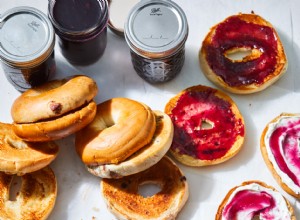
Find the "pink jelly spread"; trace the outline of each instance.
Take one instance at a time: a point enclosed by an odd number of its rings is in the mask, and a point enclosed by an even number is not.
[[[174,139],[171,147],[174,151],[178,151],[179,153],[188,155],[195,158],[203,160],[213,160],[224,156],[232,146],[236,140],[238,136],[244,136],[244,125],[241,119],[237,119],[231,109],[231,104],[215,95],[216,90],[212,89],[207,89],[206,91],[196,92],[189,92],[185,93],[178,99],[177,104],[173,109],[170,115],[174,125]],[[204,120],[213,126],[212,127],[203,129],[201,127]]]
[[[273,30],[269,27],[246,22],[242,20],[240,20],[238,16],[232,16],[225,21],[218,25],[211,42],[209,45],[203,45],[207,55],[206,59],[210,67],[216,75],[220,76],[229,86],[241,86],[255,83],[260,84],[264,83],[264,79],[275,70],[277,53],[277,38]],[[234,62],[225,56],[226,51],[236,48],[259,49],[262,53],[258,58],[243,62]]]
[[[300,186],[300,149],[299,145],[300,135],[300,119],[295,121],[291,121],[286,125],[277,127],[273,132],[270,138],[269,143],[272,153],[280,169],[289,176],[296,185]],[[282,152],[280,149],[282,145]]]
[[[232,200],[225,206],[222,215],[223,219],[229,220],[238,219],[242,218],[237,218],[239,213],[243,212],[244,219],[251,219],[255,216],[260,215],[264,219],[271,220],[279,216],[275,216],[269,211],[274,208],[276,203],[271,195],[266,192],[262,191],[261,192],[257,191],[243,190],[236,193]]]

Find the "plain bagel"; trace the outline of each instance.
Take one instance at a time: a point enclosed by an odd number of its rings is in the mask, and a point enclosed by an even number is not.
[[[105,178],[119,178],[137,173],[142,171],[154,165],[166,154],[170,147],[172,142],[173,136],[173,125],[171,120],[169,116],[162,112],[158,111],[154,111],[156,118],[156,127],[154,135],[150,143],[145,146],[124,161],[123,161],[118,164],[108,164],[91,166],[87,166],[88,171],[93,174],[100,177]]]
[[[120,179],[102,179],[101,184],[101,192],[110,211],[119,219],[125,219],[138,220],[142,219],[153,220],[158,220],[175,219],[178,214],[184,206],[189,196],[189,192],[187,179],[179,168],[171,159],[166,156],[164,156],[158,163],[146,170],[139,173],[124,177]],[[154,195],[145,197],[139,193],[139,187],[145,184],[155,184],[159,186],[161,190]]]
[[[58,153],[59,148],[54,142],[36,143],[32,143],[26,142],[21,139],[15,135],[12,129],[12,125],[8,124],[0,123],[0,171],[9,174],[13,174],[22,175],[26,173],[33,172],[43,168],[51,163],[56,157]]]
[[[14,201],[9,200],[9,195],[13,179],[13,175],[8,175],[0,171],[0,219],[11,220],[42,220],[47,219],[54,207],[56,201],[57,191],[57,187],[56,178],[53,172],[50,167],[46,167],[42,169],[35,172],[26,174],[21,177],[22,183],[20,191],[18,192]]]
[[[155,115],[149,107],[139,102],[126,98],[112,98],[102,103],[98,104],[95,118],[88,126],[76,133],[76,138],[75,142],[77,153],[84,163],[88,165],[113,164],[120,163],[151,141],[156,127]]]
[[[27,141],[36,142],[46,141],[60,139],[78,131],[92,121],[96,112],[96,104],[93,100],[97,93],[98,89],[95,81],[86,76],[75,76],[69,79],[54,80],[35,88],[29,89],[16,99],[12,106],[11,112],[14,123],[14,132],[20,137]]]

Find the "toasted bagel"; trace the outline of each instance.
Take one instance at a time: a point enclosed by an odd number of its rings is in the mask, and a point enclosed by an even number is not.
[[[146,170],[136,174],[124,177],[120,179],[102,179],[101,184],[101,192],[110,211],[120,219],[130,219],[134,220],[147,219],[154,219],[158,220],[167,219],[175,219],[178,214],[185,204],[188,198],[188,184],[186,178],[174,162],[168,157],[164,156],[158,163]],[[162,190],[161,191],[149,197],[144,197],[138,193],[139,186],[149,183],[158,184]]]
[[[186,165],[193,166],[202,166],[218,164],[231,158],[239,152],[243,144],[245,132],[244,120],[235,103],[228,95],[218,90],[206,86],[198,85],[186,89],[180,92],[168,101],[165,107],[165,113],[171,117],[174,125],[174,136],[170,151],[177,160]]]
[[[153,112],[148,106],[133,100],[125,98],[113,98],[98,105],[96,115],[93,121],[83,129],[76,133],[75,146],[76,144],[76,150],[79,156],[85,164],[89,165],[112,164],[120,163],[151,141],[156,127],[155,117]]]
[[[0,174],[0,219],[11,220],[40,220],[47,219],[53,208],[55,204],[57,193],[57,185],[55,176],[52,170],[48,167],[42,169],[35,172],[26,174],[21,177],[22,181],[21,188],[16,197],[16,201],[9,201],[9,193],[13,177],[12,175],[8,175],[2,172]]]
[[[96,104],[93,99],[97,93],[98,89],[95,81],[88,77],[84,76],[76,76],[69,79],[57,80],[51,81],[38,87],[30,89],[25,92],[14,101],[11,111],[12,117],[14,121],[14,131],[18,136],[27,141],[36,142],[55,140],[63,138],[81,129],[93,120],[96,113]]]
[[[300,133],[300,114],[282,113],[267,124],[263,131],[261,135],[260,143],[260,147],[263,158],[267,166],[278,183],[285,191],[296,198],[300,199],[300,179],[298,173],[300,169],[299,164],[299,150],[298,141]]]
[[[43,168],[51,163],[56,157],[58,153],[59,148],[54,142],[38,143],[32,143],[26,142],[15,135],[12,129],[12,125],[8,124],[0,123],[0,172],[4,172],[8,174],[13,174],[22,175],[26,173],[33,172]]]
[[[154,165],[166,154],[170,147],[172,142],[173,136],[173,125],[171,120],[169,116],[162,112],[158,111],[154,111],[156,119],[156,128],[151,142],[139,150],[131,156],[124,161],[117,164],[98,165],[92,166],[87,166],[88,171],[93,174],[100,177],[105,178],[119,178],[137,173],[142,171]]]
[[[245,94],[257,92],[265,89],[276,81],[285,73],[288,66],[288,62],[284,50],[283,46],[277,33],[272,24],[267,21],[258,15],[254,14],[241,14],[231,16],[211,28],[209,32],[203,41],[199,54],[200,65],[205,76],[211,81],[222,88],[230,92],[240,94]],[[230,54],[233,54],[247,50],[250,54],[236,60],[230,58]]]
[[[260,181],[248,181],[243,183],[239,186],[232,188],[227,194],[219,206],[216,216],[215,220],[247,219],[253,219],[254,216],[259,217],[264,217],[269,216],[278,219],[296,220],[293,208],[287,199],[283,196],[274,188]],[[261,219],[266,219],[264,218],[258,218]]]

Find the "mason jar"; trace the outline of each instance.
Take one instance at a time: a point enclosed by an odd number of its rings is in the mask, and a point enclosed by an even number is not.
[[[108,4],[106,0],[63,0],[59,1],[55,0],[49,0],[48,9],[48,15],[53,25],[58,38],[58,42],[63,56],[71,63],[77,65],[87,65],[96,62],[104,53],[107,43],[107,34],[108,12]]]
[[[130,12],[125,25],[125,38],[130,50],[131,58],[133,66],[138,75],[148,82],[151,83],[160,83],[169,81],[176,77],[180,72],[184,64],[185,56],[185,45],[188,35],[188,23],[184,12],[175,2],[167,0],[143,0],[134,6]]]
[[[28,89],[42,84],[46,82],[54,75],[56,67],[54,57],[55,33],[51,23],[47,16],[42,12],[37,9],[30,7],[15,7],[3,13],[0,18],[0,57],[3,70],[7,79],[18,91],[23,92]]]

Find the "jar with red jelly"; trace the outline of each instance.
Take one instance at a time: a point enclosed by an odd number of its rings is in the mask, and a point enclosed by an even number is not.
[[[18,91],[23,92],[30,88],[38,86],[48,81],[55,74],[56,66],[54,57],[55,33],[51,23],[47,16],[37,8],[25,7],[17,7],[10,9],[2,14],[0,17],[0,57],[3,70],[7,79]]]
[[[176,77],[180,72],[184,64],[185,56],[185,45],[188,35],[188,23],[184,12],[177,4],[172,1],[166,0],[144,0],[135,5],[130,12],[125,25],[125,38],[130,48],[131,58],[133,66],[138,75],[148,82],[151,83],[160,83],[169,81]]]
[[[58,42],[64,57],[71,63],[77,65],[87,65],[96,62],[103,54],[105,50],[107,42],[108,5],[107,0],[49,0],[48,11],[48,15],[54,27],[55,31],[58,36]]]

